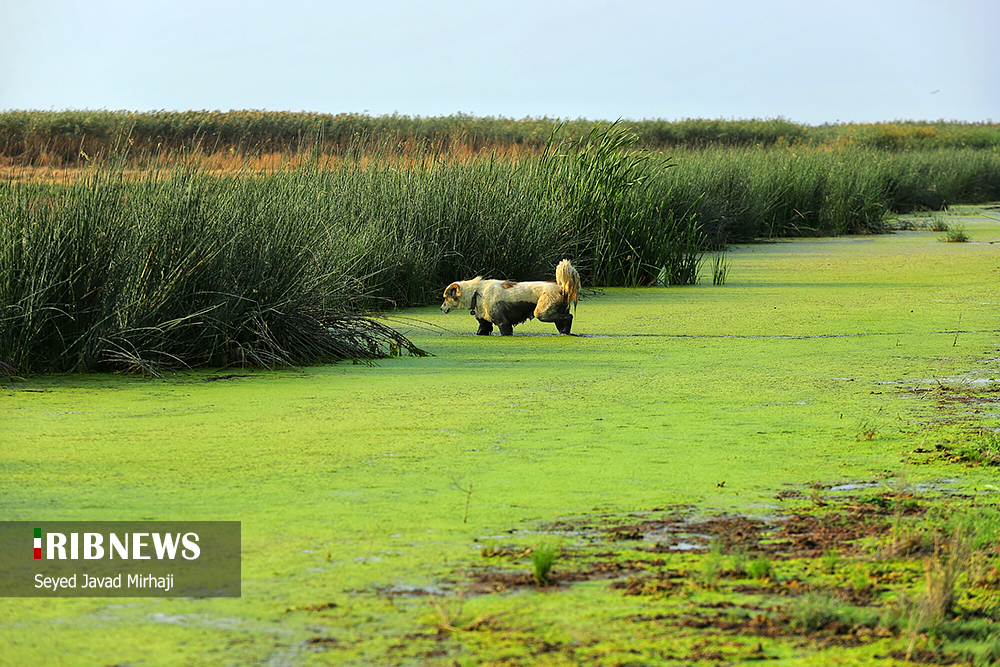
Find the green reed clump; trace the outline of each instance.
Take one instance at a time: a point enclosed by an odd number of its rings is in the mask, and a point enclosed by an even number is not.
[[[754,579],[765,579],[774,577],[774,567],[770,560],[764,556],[760,556],[752,559],[747,562],[745,569],[747,575]]]
[[[163,368],[204,365],[281,365],[373,356],[414,347],[360,312],[435,301],[448,282],[477,275],[522,279],[550,279],[557,260],[570,256],[590,273],[591,284],[622,285],[695,282],[701,241],[693,216],[677,214],[637,170],[648,158],[627,152],[625,143],[614,137],[579,147],[562,157],[518,161],[492,158],[455,160],[429,150],[400,159],[391,150],[328,163],[319,157],[296,168],[268,173],[239,172],[216,176],[189,165],[136,174],[119,163],[96,164],[84,179],[59,185],[10,181],[0,186],[5,205],[0,209],[0,360],[7,374],[49,371],[117,369],[156,373]]]
[[[675,210],[687,203],[698,220],[710,246],[720,248],[728,242],[743,242],[763,237],[812,236],[883,232],[888,203],[878,158],[854,149],[835,151],[805,148],[792,149],[735,148],[680,152],[677,157],[677,168],[666,174],[668,187],[673,196]]]
[[[635,150],[637,136],[622,125],[613,124],[604,128],[596,128],[588,136],[573,144],[559,146],[558,151],[546,154],[540,164],[547,172],[555,196],[566,208],[563,236],[568,255],[578,259],[587,281],[597,285],[634,286],[657,284],[692,284],[696,282],[703,244],[700,226],[690,209],[671,195],[670,181],[663,176],[673,165],[669,159],[658,159],[648,152]]]
[[[532,549],[531,556],[534,579],[539,586],[547,586],[552,583],[551,571],[555,563],[558,556],[558,547],[554,544],[541,542]]]
[[[163,368],[204,365],[282,365],[382,356],[403,349],[421,353],[392,329],[354,312],[357,287],[349,273],[341,270],[342,255],[317,218],[295,214],[303,184],[298,177],[217,179],[180,169],[164,178],[125,179],[121,170],[101,169],[83,181],[59,188],[9,184],[0,191],[7,205],[0,208],[0,361],[6,374],[82,370],[126,370],[157,374]]]
[[[941,210],[951,205],[984,203],[1000,199],[1000,154],[995,150],[989,151],[964,148],[941,148],[941,149],[887,153],[881,156],[883,180],[888,199],[888,206],[892,211],[902,213],[918,210]]]
[[[771,119],[734,120],[712,119],[686,119],[678,121],[648,120],[635,123],[634,127],[643,145],[676,147],[681,146],[698,148],[712,146],[770,146],[776,144],[794,144],[809,141],[810,128],[781,118]]]
[[[712,265],[713,285],[720,286],[725,284],[731,267],[731,262],[723,250],[714,254],[712,258]]]

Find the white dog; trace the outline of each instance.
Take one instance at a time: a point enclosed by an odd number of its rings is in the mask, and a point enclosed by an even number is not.
[[[480,321],[477,335],[491,335],[495,323],[503,336],[512,335],[514,326],[532,318],[545,322],[554,322],[559,334],[570,334],[573,317],[569,312],[570,304],[577,304],[580,287],[580,276],[569,260],[564,260],[556,267],[556,282],[538,281],[521,282],[484,279],[480,276],[470,280],[454,282],[445,289],[441,311],[446,314],[458,308],[467,309]]]

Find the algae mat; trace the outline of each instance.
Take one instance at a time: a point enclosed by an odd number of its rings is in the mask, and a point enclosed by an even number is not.
[[[80,664],[518,664],[623,663],[718,662],[720,653],[703,649],[697,631],[671,635],[627,620],[662,612],[669,600],[623,597],[604,580],[493,595],[462,594],[485,545],[531,546],[546,536],[568,546],[580,536],[558,526],[584,516],[628,516],[678,506],[697,516],[774,514],[783,497],[815,485],[864,485],[904,473],[910,484],[968,494],[990,493],[997,479],[989,471],[936,460],[914,463],[936,417],[916,391],[943,382],[973,385],[996,378],[1000,328],[997,293],[1000,263],[1000,224],[988,209],[961,216],[971,243],[944,243],[931,231],[909,231],[883,236],[791,241],[734,248],[727,285],[596,291],[580,302],[572,337],[556,336],[550,324],[526,322],[512,338],[474,336],[473,318],[428,307],[399,313],[393,322],[434,357],[390,359],[373,366],[345,364],[280,372],[191,372],[156,380],[108,376],[41,378],[5,387],[0,397],[0,506],[4,520],[239,520],[243,530],[242,599],[0,599],[0,663]],[[775,643],[767,656],[782,664],[823,664],[833,649]],[[491,632],[449,632],[457,618],[492,619]],[[842,662],[871,660],[872,652],[835,649]]]

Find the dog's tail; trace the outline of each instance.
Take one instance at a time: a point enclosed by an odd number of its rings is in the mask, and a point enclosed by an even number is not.
[[[556,281],[559,285],[566,299],[567,304],[572,303],[576,305],[578,301],[581,284],[579,274],[568,259],[564,259],[558,265],[556,269]]]

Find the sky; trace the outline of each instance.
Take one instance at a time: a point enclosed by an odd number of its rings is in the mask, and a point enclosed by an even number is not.
[[[469,115],[483,117],[613,120],[748,119],[782,118],[805,124],[915,120],[1000,121],[1000,2],[996,0],[660,0],[508,0],[270,0],[0,0],[0,110],[256,110],[420,116]]]

